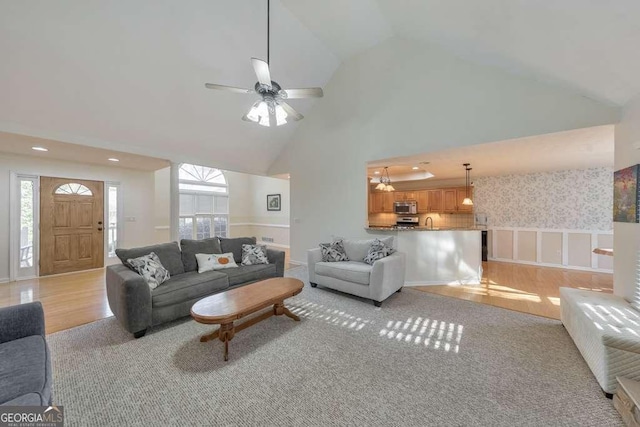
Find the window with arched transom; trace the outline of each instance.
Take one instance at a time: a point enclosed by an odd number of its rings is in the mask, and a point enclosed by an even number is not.
[[[228,188],[226,179],[222,170],[209,167],[190,164],[182,164],[179,169],[179,199],[180,203],[179,234],[179,239],[195,239],[199,240],[216,236],[221,237],[228,237],[228,219],[229,213]]]

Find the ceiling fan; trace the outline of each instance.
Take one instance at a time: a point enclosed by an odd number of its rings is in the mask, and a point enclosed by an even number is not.
[[[257,58],[250,58],[258,80],[253,89],[247,89],[209,83],[204,84],[206,88],[229,91],[237,93],[250,94],[256,93],[262,98],[254,103],[248,113],[243,116],[243,120],[257,123],[265,127],[285,125],[289,120],[298,121],[304,117],[285,101],[286,99],[318,98],[323,96],[323,89],[317,88],[282,89],[280,85],[271,79],[269,67],[270,51],[270,0],[267,0],[267,62]]]

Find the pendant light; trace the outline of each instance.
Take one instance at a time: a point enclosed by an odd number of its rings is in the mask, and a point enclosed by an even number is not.
[[[466,178],[465,191],[466,196],[464,199],[462,203],[462,205],[471,206],[473,206],[473,202],[471,198],[470,197],[470,171],[473,168],[469,168],[470,164],[471,163],[466,163],[462,165],[466,168],[465,169]]]
[[[376,190],[386,191],[388,192],[395,191],[395,189],[391,184],[391,182],[388,171],[388,167],[384,167],[384,170],[380,178],[380,183],[376,186]]]

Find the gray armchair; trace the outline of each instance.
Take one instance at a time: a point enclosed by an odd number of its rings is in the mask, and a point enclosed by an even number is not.
[[[29,405],[34,406],[43,406],[52,404],[52,375],[49,349],[45,339],[45,332],[44,313],[40,302],[29,303],[0,309],[0,405],[17,406]]]
[[[376,261],[371,265],[367,264],[360,260],[356,260],[336,262],[323,262],[321,248],[309,249],[307,258],[308,264],[309,280],[312,287],[320,285],[364,298],[371,299],[376,306],[380,307],[382,302],[395,292],[399,292],[404,285],[405,277],[405,253],[396,252]]]

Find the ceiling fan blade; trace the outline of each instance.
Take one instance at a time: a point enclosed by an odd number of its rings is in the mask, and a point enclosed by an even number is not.
[[[252,89],[248,89],[228,86],[208,83],[205,83],[205,87],[209,89],[212,89],[230,91],[235,93],[239,93],[248,94],[252,93],[255,91]]]
[[[245,114],[244,116],[243,114],[242,120],[244,121],[251,122],[251,121],[247,116],[247,114]]]
[[[316,98],[323,97],[323,90],[320,88],[301,88],[297,89],[285,89],[284,91],[287,95],[287,99],[311,98]]]
[[[296,111],[295,109],[285,102],[281,101],[279,103],[287,114],[287,119],[291,118],[292,120],[297,121],[298,121],[304,118],[304,116]]]
[[[267,86],[271,89],[271,78],[269,69],[269,65],[264,61],[256,58],[251,58],[252,64],[258,80],[261,85]]]

